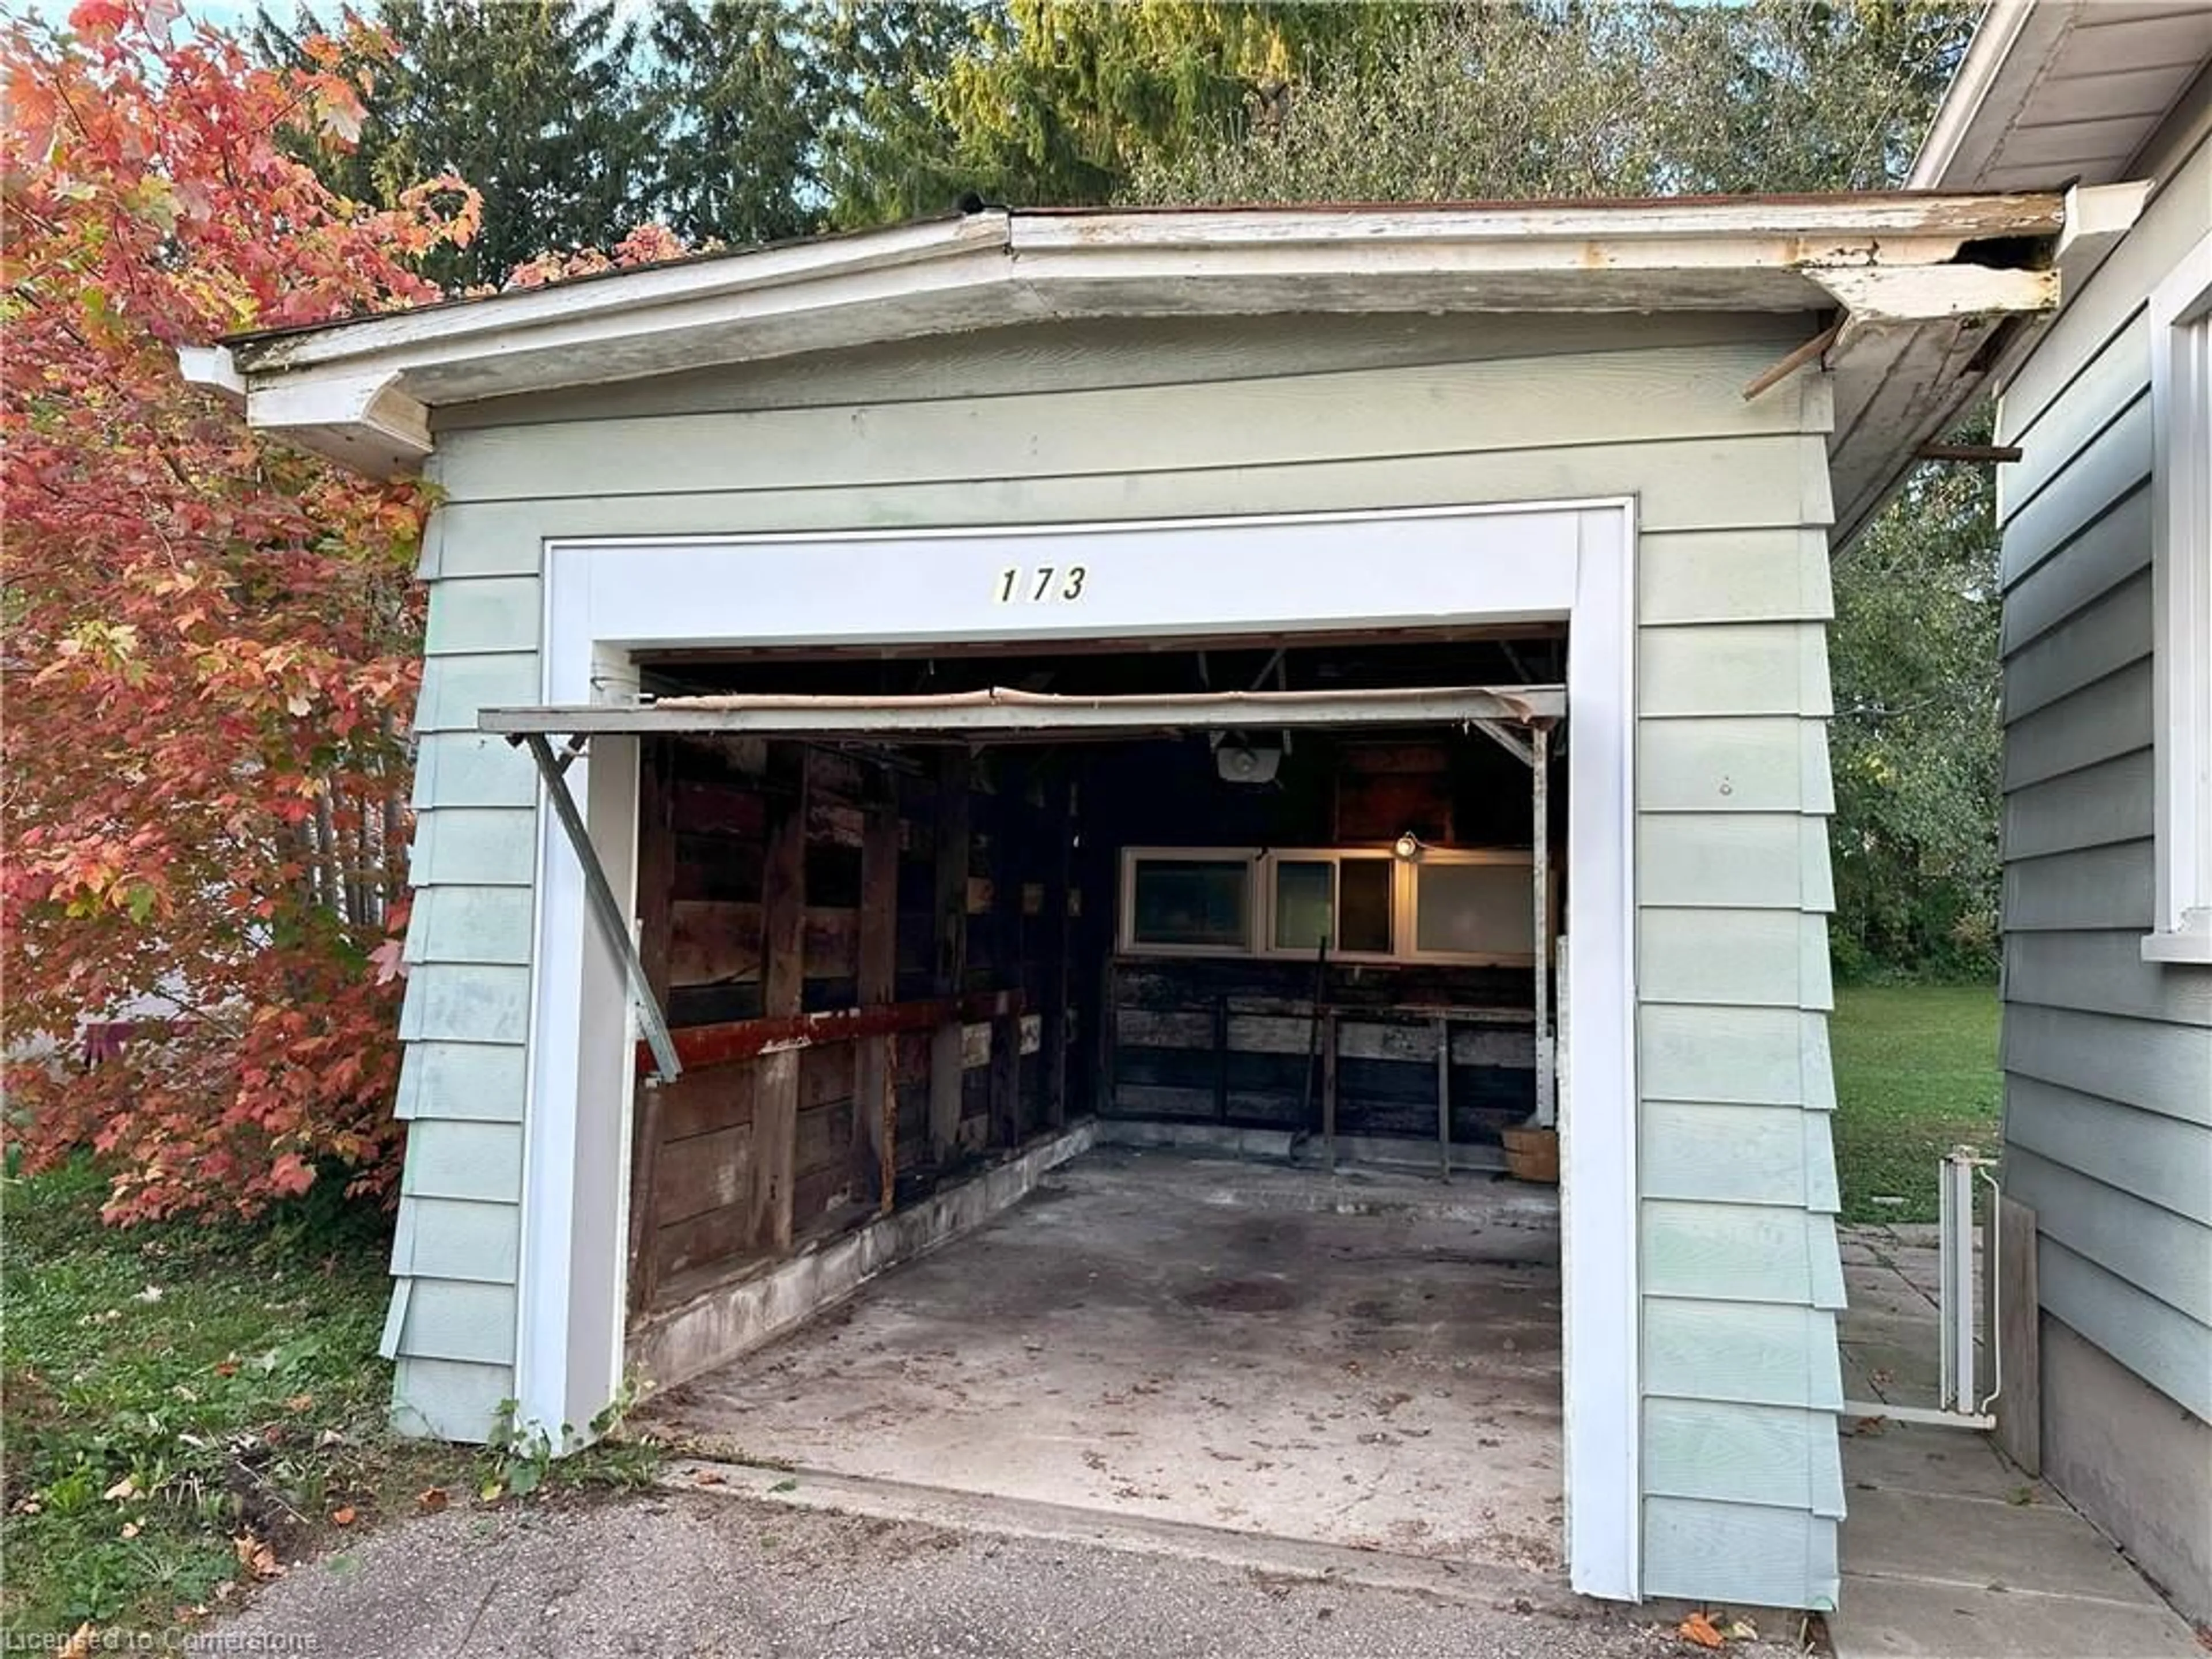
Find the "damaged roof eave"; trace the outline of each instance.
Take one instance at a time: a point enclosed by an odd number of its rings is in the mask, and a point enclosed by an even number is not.
[[[1049,319],[1291,313],[1729,311],[1844,314],[1865,398],[1839,386],[1837,447],[1894,448],[1896,440],[1844,415],[1875,407],[1886,340],[1900,345],[1923,327],[1953,333],[2056,305],[2056,270],[1974,263],[1970,244],[2056,245],[2068,225],[2069,198],[2049,192],[2006,195],[1914,194],[1475,206],[1017,212],[1002,210],[724,256],[708,257],[329,325],[244,337],[184,354],[187,377],[244,398],[251,424],[370,475],[416,471],[433,447],[432,410],[494,398]]]

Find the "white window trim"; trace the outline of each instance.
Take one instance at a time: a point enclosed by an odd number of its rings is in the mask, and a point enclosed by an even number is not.
[[[2141,943],[2145,961],[2212,965],[2212,234],[2199,240],[2149,295],[2154,428],[2153,538],[2156,910],[2154,930]]]
[[[1416,860],[1397,859],[1389,848],[1354,845],[1303,848],[1217,848],[1148,845],[1122,848],[1119,884],[1117,951],[1124,957],[1254,960],[1312,960],[1314,950],[1276,943],[1278,893],[1274,871],[1284,862],[1389,861],[1393,868],[1391,951],[1345,951],[1331,944],[1329,960],[1361,964],[1405,967],[1430,965],[1534,969],[1535,951],[1462,952],[1420,950],[1417,945],[1419,869],[1425,866],[1501,865],[1534,870],[1534,848],[1424,847]],[[1246,945],[1185,945],[1139,940],[1135,935],[1135,866],[1146,860],[1200,861],[1247,865],[1250,884],[1249,936]],[[1557,893],[1553,894],[1555,922]]]
[[[1403,963],[1407,899],[1403,862],[1389,849],[1372,847],[1345,846],[1340,847],[1270,849],[1261,873],[1268,915],[1257,954],[1267,958],[1312,962],[1316,952],[1313,947],[1284,946],[1278,942],[1279,887],[1277,868],[1283,863],[1328,863],[1332,870],[1330,902],[1332,918],[1340,912],[1341,902],[1341,865],[1346,861],[1386,861],[1391,866],[1390,928],[1395,949],[1383,951],[1346,951],[1332,938],[1328,952],[1329,959],[1344,962],[1389,965]]]
[[[1254,954],[1265,937],[1261,871],[1262,850],[1255,848],[1199,848],[1150,846],[1123,848],[1119,881],[1117,943],[1123,955],[1170,957],[1243,957]],[[1243,866],[1248,882],[1246,944],[1240,947],[1208,945],[1139,943],[1134,938],[1135,910],[1134,896],[1137,864],[1147,860],[1217,863]]]
[[[1560,1046],[1573,1097],[1561,1117],[1566,1531],[1571,1583],[1585,1595],[1638,1600],[1641,1565],[1641,1417],[1633,831],[1636,536],[1633,501],[1620,499],[1087,525],[688,537],[550,538],[544,544],[543,701],[586,702],[642,647],[1210,634],[1567,618],[1571,629],[1566,684],[1577,735],[1568,757],[1568,860],[1576,873],[1566,1004],[1576,1011]],[[630,1053],[625,1036],[597,1032],[597,1016],[629,1017],[607,949],[586,921],[580,871],[550,812],[540,812],[516,1340],[518,1422],[548,1427],[587,1421],[619,1382],[627,1314],[621,1242],[627,1236]],[[1050,563],[1077,544],[1095,574],[1098,601],[1082,622],[983,603],[1009,556]],[[596,843],[626,848],[635,825],[635,741],[614,738],[569,769]],[[1345,557],[1346,526],[1356,527],[1373,556]],[[1370,580],[1377,559],[1393,570],[1387,588]],[[609,868],[620,896],[632,877]]]

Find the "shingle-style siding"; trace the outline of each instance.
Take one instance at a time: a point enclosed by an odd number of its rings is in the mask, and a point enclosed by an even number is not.
[[[416,831],[410,866],[414,893],[404,953],[410,968],[400,1029],[406,1048],[396,1111],[410,1127],[392,1268],[401,1281],[385,1345],[398,1363],[394,1419],[410,1429],[465,1439],[483,1439],[501,1401],[513,1395],[524,1094],[534,894],[536,781],[527,757],[473,729],[477,707],[538,699],[540,584],[535,573],[495,579],[439,580],[431,587],[422,691],[417,705]]]
[[[2200,1418],[2212,1418],[2212,968],[2142,962],[2139,943],[2154,922],[2151,337],[2145,296],[2188,247],[2212,227],[2212,146],[2202,143],[2168,175],[2140,222],[2065,308],[2002,394],[1997,436],[2026,453],[1998,475],[2004,585],[2004,957],[2005,1185],[2039,1214],[2039,1292],[2045,1310]]]
[[[489,1348],[506,1331],[481,1297],[511,1269],[518,1143],[491,1133],[520,1121],[523,1084],[514,951],[533,856],[527,772],[465,732],[481,702],[534,684],[538,561],[547,538],[1057,523],[1636,496],[1638,527],[1638,817],[1643,1409],[1646,1593],[1817,1607],[1833,1603],[1838,1516],[1836,1200],[1827,1044],[1828,780],[1826,384],[1808,373],[1747,404],[1740,387],[1811,331],[1805,318],[1324,319],[1040,327],[452,412],[441,416],[441,508],[424,560],[441,664],[425,691],[425,827],[416,842],[428,907],[416,932],[403,1110],[436,1128],[410,1156],[397,1336],[402,1401],[449,1431],[513,1391]]]

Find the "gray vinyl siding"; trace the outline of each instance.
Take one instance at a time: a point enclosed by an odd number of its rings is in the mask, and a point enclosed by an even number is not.
[[[2212,1417],[2212,968],[2142,961],[2140,942],[2154,922],[2154,640],[2151,599],[2153,434],[2148,291],[2212,223],[2212,149],[2201,146],[2168,178],[2136,227],[2068,305],[2002,398],[1998,435],[2026,453],[1999,475],[2004,600],[2004,957],[2005,1184],[2039,1212],[2040,1292],[2045,1310],[2201,1417]]]
[[[512,1377],[489,1352],[507,1324],[462,1325],[512,1267],[520,1117],[528,933],[524,903],[536,849],[529,781],[509,756],[465,735],[477,707],[535,684],[538,564],[547,539],[1090,521],[1636,496],[1638,518],[1638,822],[1643,1409],[1646,1593],[1814,1607],[1833,1605],[1842,1491],[1833,1420],[1842,1401],[1834,1321],[1841,1304],[1827,1041],[1828,780],[1826,383],[1810,373],[1747,404],[1740,387],[1811,331],[1804,318],[1329,319],[1034,328],[442,415],[438,480],[447,495],[424,554],[439,655],[424,694],[424,812],[403,1108],[419,1127],[403,1198],[398,1393],[415,1414],[482,1431]]]

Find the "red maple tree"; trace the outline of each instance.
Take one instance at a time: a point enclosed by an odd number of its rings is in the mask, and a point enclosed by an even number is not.
[[[127,1220],[198,1208],[251,1213],[324,1177],[380,1191],[397,1176],[395,931],[403,925],[409,719],[416,681],[421,598],[411,579],[426,500],[413,485],[367,482],[250,434],[236,410],[181,382],[174,349],[232,332],[437,297],[414,266],[425,251],[471,234],[478,204],[455,179],[433,180],[386,210],[336,198],[293,152],[304,143],[349,142],[363,90],[340,66],[374,60],[374,40],[319,44],[306,70],[269,69],[217,32],[179,27],[173,1],[84,0],[63,30],[16,21],[0,30],[4,118],[4,525],[0,780],[9,840],[1,890],[9,1138],[33,1167],[91,1144],[114,1171],[108,1215]]]

